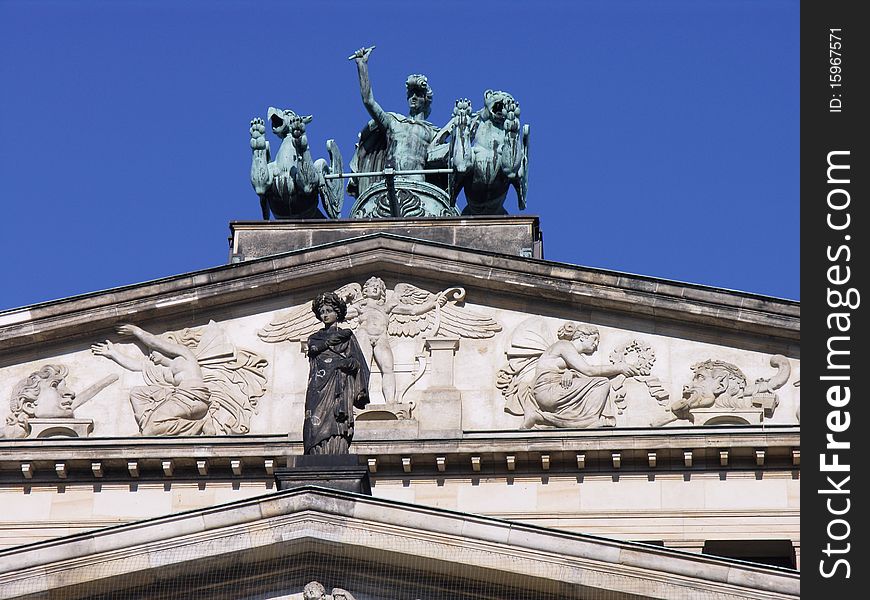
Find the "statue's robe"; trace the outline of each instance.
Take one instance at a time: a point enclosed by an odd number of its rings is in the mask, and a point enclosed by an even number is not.
[[[142,434],[148,436],[177,435],[202,435],[211,401],[211,390],[205,385],[176,385],[168,368],[149,363],[143,372],[147,385],[131,388],[130,399],[135,418]]]
[[[353,408],[364,408],[368,403],[369,368],[358,342],[351,331],[334,326],[313,332],[308,341],[308,352],[310,368],[306,397],[303,430],[304,454],[346,454],[353,435]]]

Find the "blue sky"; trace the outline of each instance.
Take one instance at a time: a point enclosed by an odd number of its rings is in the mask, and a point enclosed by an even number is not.
[[[362,45],[377,45],[369,63],[376,100],[387,110],[405,111],[404,80],[408,73],[426,73],[435,93],[431,122],[446,123],[456,98],[469,97],[477,110],[486,88],[509,90],[521,104],[523,122],[531,125],[528,213],[540,215],[546,259],[795,299],[799,298],[799,2],[784,0],[706,0],[518,2],[244,2],[221,0],[194,2],[0,0],[0,189],[6,245],[0,268],[0,310],[226,264],[228,221],[260,219],[258,199],[250,185],[249,121],[272,105],[315,116],[307,131],[315,158],[326,156],[325,139],[334,137],[348,162],[359,130],[368,118],[359,96],[355,67],[346,57]],[[516,199],[511,191],[506,207],[516,215]]]

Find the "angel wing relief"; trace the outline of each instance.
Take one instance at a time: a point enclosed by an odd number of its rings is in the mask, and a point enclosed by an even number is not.
[[[334,291],[348,303],[346,326],[353,329],[367,360],[380,370],[384,397],[386,405],[403,404],[404,395],[423,375],[426,366],[425,355],[418,353],[414,359],[416,367],[409,384],[398,391],[396,381],[396,361],[390,340],[397,338],[432,338],[438,336],[450,336],[474,339],[490,338],[502,328],[493,318],[464,307],[466,292],[462,287],[453,287],[434,293],[408,283],[399,283],[390,291],[380,277],[371,277],[362,285],[351,283]],[[305,339],[321,326],[312,311],[310,302],[280,314],[257,333],[266,342],[296,341]],[[411,409],[400,409],[407,419]]]

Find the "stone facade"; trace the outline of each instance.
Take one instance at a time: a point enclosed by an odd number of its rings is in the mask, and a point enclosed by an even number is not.
[[[274,472],[300,453],[308,361],[303,351],[311,326],[309,305],[316,292],[337,291],[350,301],[349,321],[372,357],[371,404],[358,414],[352,451],[369,471],[374,499],[479,515],[573,534],[591,534],[627,542],[651,542],[700,554],[710,542],[786,541],[799,563],[799,307],[797,303],[393,236],[378,234],[239,262],[214,269],[0,314],[0,421],[8,424],[0,444],[0,504],[7,508],[0,524],[0,549],[49,540],[231,502],[269,503],[258,498],[275,494]],[[202,385],[182,382],[157,350],[198,364]],[[390,321],[386,333],[365,332],[367,311],[379,311]],[[768,596],[733,590],[715,597],[790,597],[789,584]],[[59,385],[37,374],[49,364],[64,367]],[[123,337],[115,329],[123,322],[141,326],[142,336]],[[365,295],[372,279],[382,280],[382,293]],[[674,597],[650,584],[648,597]],[[655,561],[684,560],[666,552]],[[325,583],[356,592],[339,580]]]

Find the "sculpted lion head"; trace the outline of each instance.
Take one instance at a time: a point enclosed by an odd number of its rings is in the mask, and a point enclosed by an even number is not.
[[[298,115],[293,111],[289,109],[282,109],[273,107],[269,107],[267,114],[273,133],[281,139],[285,138],[290,132],[292,123],[297,119],[301,119],[302,123],[307,124],[313,120],[313,116],[309,115],[306,116]]]
[[[482,117],[492,121],[496,124],[500,125],[505,121],[509,107],[517,108],[517,103],[512,95],[506,92],[498,90],[486,90],[484,94],[484,108],[482,111]]]

